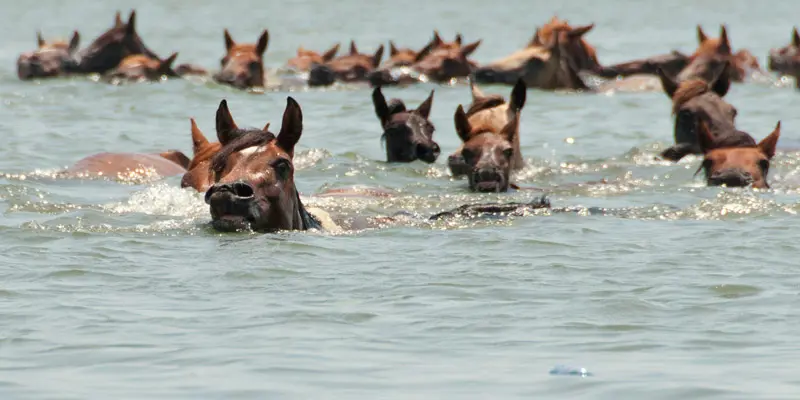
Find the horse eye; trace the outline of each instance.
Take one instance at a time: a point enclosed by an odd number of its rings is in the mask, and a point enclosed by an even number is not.
[[[761,160],[759,160],[758,164],[759,166],[762,171],[767,171],[769,168],[770,164],[769,160],[763,159]]]
[[[514,154],[514,150],[513,148],[509,148],[502,151],[505,157],[510,159],[513,155]]]
[[[287,180],[291,171],[291,165],[286,159],[282,159],[275,162],[272,166],[280,180]]]
[[[222,66],[224,67],[227,62],[228,58],[229,57],[225,57],[220,60],[221,67]]]

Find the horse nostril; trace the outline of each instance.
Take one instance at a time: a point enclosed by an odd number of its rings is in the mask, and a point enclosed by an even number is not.
[[[251,185],[244,182],[235,182],[232,186],[232,190],[233,194],[241,198],[250,198],[254,196],[254,191]]]

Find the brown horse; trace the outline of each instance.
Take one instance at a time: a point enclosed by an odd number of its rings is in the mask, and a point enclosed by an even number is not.
[[[476,126],[480,127],[491,126],[492,132],[499,132],[513,119],[520,113],[526,102],[527,90],[524,82],[520,79],[512,90],[508,103],[500,95],[486,95],[479,89],[475,83],[471,82],[471,93],[472,101],[466,113],[470,126]],[[452,176],[457,177],[471,174],[472,167],[463,156],[462,152],[464,144],[459,149],[448,157],[448,165]],[[519,134],[514,134],[512,144],[512,154],[510,165],[511,171],[517,171],[525,167],[520,147]]]
[[[539,39],[541,33],[537,32],[525,48],[514,53],[507,57],[475,70],[474,79],[480,83],[495,83],[514,84],[521,78],[527,87],[548,90],[568,89],[573,90],[589,90],[578,74],[579,70],[575,54],[570,54],[581,37],[590,29],[585,27],[577,30],[550,35],[550,41],[548,45],[542,45]],[[562,43],[562,37],[568,42]]]
[[[429,80],[434,82],[445,83],[457,78],[465,78],[470,76],[477,67],[478,64],[468,58],[481,44],[481,40],[461,46],[459,39],[452,45],[438,46],[410,67],[421,74],[425,75]]]
[[[432,138],[435,128],[429,119],[434,94],[432,90],[429,97],[425,100],[414,110],[407,110],[403,101],[398,99],[392,99],[388,104],[383,94],[380,87],[373,90],[372,98],[375,111],[383,129],[382,139],[384,140],[388,162],[411,162],[419,159],[427,163],[434,163],[440,154],[440,149],[438,145]]]
[[[667,54],[659,55],[645,59],[635,60],[608,66],[601,66],[591,72],[596,75],[605,78],[628,77],[634,75],[657,75],[659,69],[669,76],[676,76],[689,65],[690,57],[678,51],[673,51]]]
[[[75,55],[79,47],[80,36],[78,32],[74,31],[72,38],[69,42],[61,41],[56,41],[46,42],[39,31],[37,34],[37,49],[31,52],[27,52],[20,55],[17,61],[17,71],[18,77],[22,80],[27,80],[37,78],[64,76],[77,71],[77,63],[75,59]]]
[[[313,67],[310,72],[308,84],[311,86],[327,86],[332,84],[336,81],[346,82],[349,83],[366,81],[370,73],[377,69],[380,64],[385,47],[381,44],[373,55],[360,53],[354,41],[351,41],[349,53],[335,58],[329,61],[324,64]]]
[[[567,51],[572,57],[576,67],[579,71],[588,70],[593,70],[600,66],[597,56],[595,48],[585,40],[584,35],[594,28],[594,24],[573,27],[565,20],[561,20],[555,15],[550,21],[539,29],[529,45],[540,45],[553,42],[554,36],[558,36],[559,42],[564,43]]]
[[[302,47],[297,48],[297,55],[287,62],[287,67],[300,72],[307,72],[315,65],[323,64],[334,59],[340,48],[340,44],[337,43],[322,54],[312,50],[308,50]]]
[[[235,124],[224,101],[217,112],[217,131],[222,147],[210,160],[210,174],[213,184],[206,192],[205,198],[210,207],[213,227],[222,231],[232,231],[244,229],[265,232],[284,230],[304,230],[321,228],[320,224],[303,206],[294,182],[294,167],[292,162],[295,147],[302,134],[303,126],[301,109],[294,99],[288,97],[280,132],[277,136],[267,130],[241,130]]]
[[[781,73],[779,74],[795,77],[797,88],[800,89],[800,61],[800,35],[797,28],[793,28],[791,43],[784,47],[770,50],[768,67],[770,71]]]
[[[101,153],[83,158],[70,167],[58,173],[59,177],[77,178],[101,178],[127,181],[136,180],[143,178],[166,177],[178,175],[185,173],[190,161],[181,151],[172,150],[158,154],[124,153]]]
[[[704,171],[707,184],[713,186],[743,187],[751,185],[755,188],[770,188],[767,179],[771,160],[775,154],[777,143],[780,136],[781,124],[779,120],[772,133],[756,145],[753,140],[753,145],[728,146],[720,144],[705,122],[701,122],[699,134],[700,144],[705,158],[700,168]]]
[[[154,59],[144,55],[135,55],[129,56],[122,60],[119,66],[107,74],[107,78],[113,80],[140,81],[158,81],[165,77],[177,77],[180,75],[171,67],[177,57],[178,53],[174,53],[165,60]]]
[[[664,151],[661,156],[672,161],[677,161],[689,154],[702,154],[702,149],[699,142],[698,133],[700,124],[705,122],[715,138],[715,142],[721,147],[738,147],[756,145],[751,136],[735,128],[736,109],[722,98],[727,92],[730,86],[727,64],[718,72],[710,84],[700,79],[677,82],[662,72],[660,76],[662,85],[673,104],[672,110],[675,117],[674,128],[674,135],[676,144]]]
[[[390,41],[389,51],[389,58],[382,66],[382,68],[391,68],[407,66],[411,66],[420,61],[434,50],[445,48],[452,49],[461,47],[462,41],[462,36],[458,34],[453,42],[447,42],[442,39],[438,31],[434,30],[433,38],[421,49],[417,51],[407,48],[398,48],[393,41]]]
[[[127,23],[123,23],[118,12],[115,18],[115,25],[96,39],[85,49],[78,54],[79,64],[79,71],[83,73],[104,73],[118,66],[123,59],[130,55],[142,54],[155,59],[161,59],[146,47],[136,30],[136,12],[132,10]]]
[[[264,87],[265,81],[264,74],[263,55],[268,46],[269,40],[269,32],[265,29],[261,34],[256,44],[237,44],[232,38],[228,30],[224,29],[224,36],[226,51],[225,55],[221,60],[221,70],[217,73],[213,75],[213,79],[219,83],[229,85],[241,89]]]
[[[697,25],[697,33],[699,46],[690,58],[689,65],[677,76],[678,80],[684,80],[700,78],[710,82],[718,66],[725,62],[730,63],[731,67],[728,71],[729,79],[734,82],[742,82],[750,70],[761,70],[757,60],[748,50],[740,50],[734,54],[729,40],[726,25],[721,25],[719,38],[710,38],[706,35],[701,26]]]

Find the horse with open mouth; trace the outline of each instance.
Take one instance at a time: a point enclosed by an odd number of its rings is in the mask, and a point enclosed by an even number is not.
[[[432,138],[435,128],[429,119],[433,100],[434,90],[416,109],[408,110],[404,102],[398,99],[393,99],[387,103],[380,87],[373,90],[372,98],[376,114],[381,123],[388,162],[411,162],[419,159],[427,163],[434,163],[440,154],[440,147]]]
[[[78,64],[75,57],[79,47],[80,36],[78,32],[74,31],[70,41],[45,41],[40,32],[37,35],[37,49],[33,51],[24,53],[19,56],[17,62],[17,71],[18,77],[22,80],[27,80],[31,79],[63,76],[78,72]]]
[[[701,122],[699,128],[699,144],[705,156],[698,172],[703,169],[708,186],[744,187],[749,186],[760,189],[770,188],[767,179],[771,160],[775,155],[781,129],[781,124],[779,120],[772,133],[757,144],[751,137],[753,144],[739,145],[727,145],[712,133],[705,122]]]

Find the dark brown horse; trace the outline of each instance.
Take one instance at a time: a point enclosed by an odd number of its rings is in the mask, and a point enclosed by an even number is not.
[[[224,29],[224,36],[226,51],[225,55],[221,60],[221,70],[212,76],[215,81],[241,89],[254,88],[260,88],[264,87],[265,81],[264,74],[263,55],[268,46],[269,40],[269,34],[267,30],[264,30],[255,44],[238,44],[232,38],[228,30]]]
[[[327,86],[332,84],[337,81],[349,83],[356,82],[363,82],[367,81],[369,74],[379,67],[385,47],[381,44],[373,55],[360,53],[354,41],[351,41],[349,53],[335,58],[323,64],[314,66],[310,71],[308,84],[311,86]]]
[[[325,52],[321,54],[315,51],[306,49],[302,47],[297,48],[297,55],[287,62],[287,67],[300,72],[308,72],[313,66],[323,64],[334,59],[340,48],[340,44],[337,43]]]
[[[514,119],[519,119],[518,115],[526,103],[527,90],[523,80],[519,80],[511,92],[508,103],[501,95],[486,95],[479,89],[475,83],[471,83],[471,92],[472,102],[465,114],[470,126],[487,127],[493,132],[499,132],[504,128]],[[462,151],[465,143],[460,148],[448,157],[448,166],[453,176],[458,177],[471,174],[472,167],[463,156]],[[512,156],[510,162],[511,171],[518,171],[524,167],[518,132],[512,136]],[[459,132],[459,137],[463,138]]]
[[[172,150],[158,154],[126,153],[100,153],[81,159],[72,166],[60,172],[58,176],[69,178],[108,179],[125,181],[138,180],[145,178],[156,178],[173,176],[185,173],[190,161],[181,151]]]
[[[700,168],[704,171],[707,184],[711,186],[746,187],[751,185],[755,188],[770,188],[767,179],[771,160],[775,154],[777,145],[780,135],[781,125],[780,120],[771,134],[757,144],[751,137],[753,144],[732,146],[720,144],[717,138],[708,127],[705,122],[701,122],[699,134],[700,144],[705,158]]]
[[[289,96],[284,114],[280,133],[275,135],[267,130],[243,130],[238,128],[228,110],[227,104],[223,101],[217,114],[217,131],[222,147],[210,160],[210,176],[213,184],[206,192],[205,198],[210,207],[213,227],[222,231],[232,231],[246,229],[263,232],[270,232],[282,230],[303,230],[321,228],[320,223],[304,208],[295,185],[293,158],[295,146],[301,137],[303,128],[302,113],[299,105]]]
[[[461,45],[438,46],[410,67],[426,77],[432,82],[446,83],[454,79],[469,77],[477,67],[478,64],[468,58],[481,44],[481,39],[472,43],[461,46]],[[453,43],[459,43],[459,41]]]
[[[800,89],[800,35],[797,28],[793,28],[791,41],[787,46],[780,48],[770,50],[768,67],[770,71],[778,72],[780,74],[795,77],[797,88]]]
[[[663,73],[659,73],[664,91],[672,101],[672,110],[675,117],[674,128],[675,145],[662,152],[662,157],[670,160],[677,161],[689,154],[702,154],[702,149],[699,142],[698,134],[700,123],[706,123],[719,147],[738,147],[756,145],[751,136],[736,129],[735,125],[736,109],[722,98],[727,92],[730,86],[729,76],[726,63],[722,70],[718,71],[715,78],[709,83],[700,79],[695,79],[678,82]]]
[[[437,143],[432,138],[435,128],[429,119],[434,92],[415,109],[409,111],[402,100],[392,99],[388,104],[379,86],[373,91],[372,98],[376,114],[381,123],[383,130],[382,138],[385,143],[387,162],[411,162],[419,159],[428,163],[434,163],[441,152]]]
[[[677,76],[677,80],[685,80],[699,78],[710,81],[713,77],[719,65],[726,62],[732,67],[728,69],[729,80],[735,82],[742,82],[750,70],[761,70],[757,60],[748,50],[740,50],[734,54],[729,40],[726,25],[721,25],[719,38],[709,38],[698,24],[697,31],[699,46],[691,57],[688,66]]]
[[[550,35],[550,44],[544,45],[538,40],[540,33],[536,33],[533,40],[523,49],[516,52],[505,58],[491,63],[476,70],[473,78],[480,83],[493,83],[514,84],[521,78],[527,87],[549,90],[567,89],[574,90],[587,90],[588,88],[578,74],[579,70],[575,54],[570,54],[575,48],[574,44],[591,28],[583,28],[579,30]],[[561,43],[562,38],[566,39],[568,43]]]
[[[127,23],[123,23],[118,12],[115,16],[115,25],[96,39],[85,49],[78,54],[79,64],[79,71],[83,73],[104,73],[118,66],[124,58],[131,55],[142,54],[155,59],[161,59],[146,47],[136,30],[136,12],[132,10]]]
[[[75,55],[78,49],[80,38],[79,32],[75,31],[69,42],[61,41],[56,41],[46,42],[42,37],[41,33],[37,33],[37,49],[31,52],[27,52],[20,55],[17,61],[17,72],[19,79],[24,80],[38,78],[55,77],[68,75],[77,71],[78,67]]]
[[[144,55],[135,55],[129,56],[122,60],[119,66],[108,73],[108,79],[114,80],[137,81],[158,81],[165,77],[177,77],[180,75],[171,67],[177,57],[178,53],[174,53],[165,60],[154,59]]]

